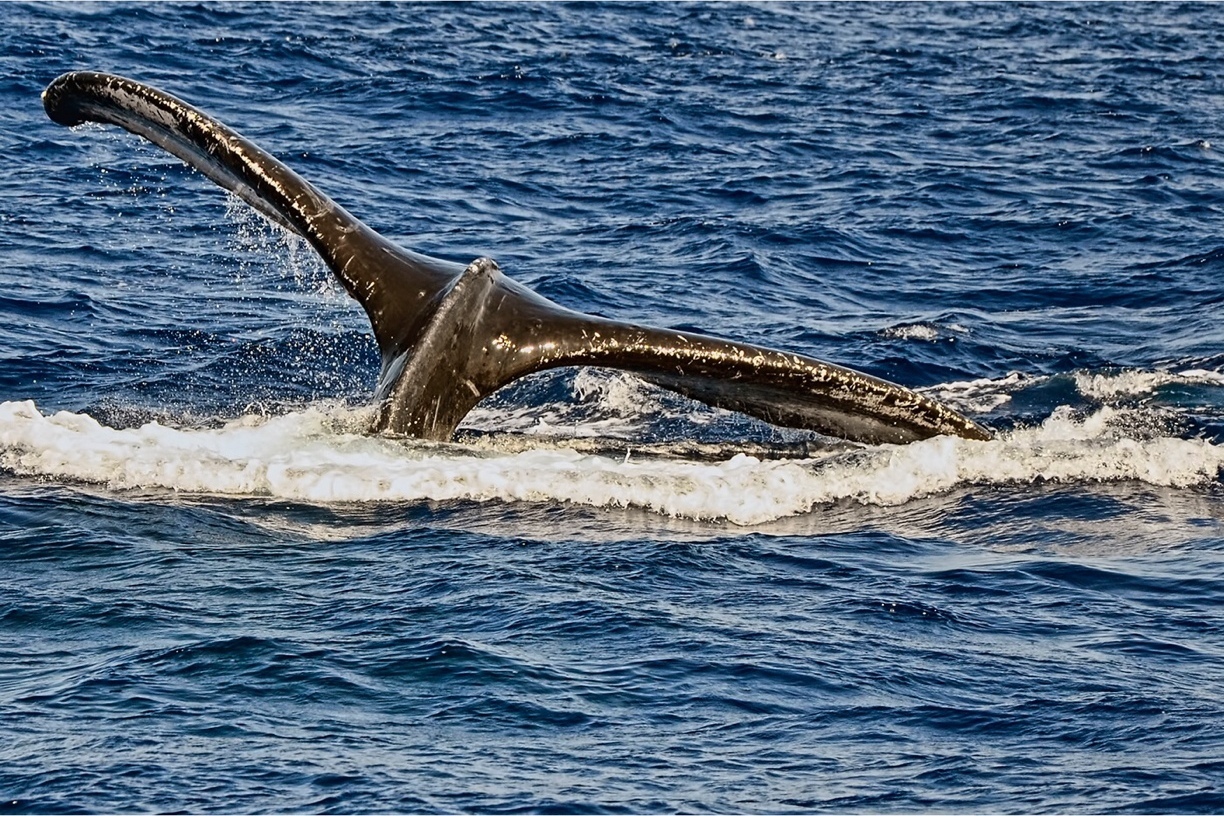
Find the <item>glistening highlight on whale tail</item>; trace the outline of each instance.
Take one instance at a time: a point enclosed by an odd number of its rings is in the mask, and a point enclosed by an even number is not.
[[[916,392],[865,374],[805,356],[692,333],[636,325],[577,312],[551,302],[502,274],[496,263],[483,257],[466,266],[408,251],[380,236],[274,157],[198,109],[156,88],[113,74],[73,71],[54,80],[42,94],[49,118],[68,127],[91,121],[119,125],[172,153],[276,223],[306,239],[369,316],[383,361],[378,390],[380,408],[374,429],[433,440],[448,440],[463,417],[483,398],[524,375],[561,366],[594,366],[625,370],[699,401],[780,424],[867,443],[902,443],[944,434],[989,440],[990,432],[962,415]]]

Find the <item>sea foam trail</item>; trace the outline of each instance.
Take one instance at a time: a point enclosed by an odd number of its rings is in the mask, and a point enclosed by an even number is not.
[[[1224,464],[1224,449],[1201,440],[1139,434],[1127,430],[1146,424],[1135,412],[1104,408],[1082,419],[1061,408],[1040,426],[1010,432],[988,443],[943,437],[903,446],[888,445],[837,452],[815,460],[763,461],[741,454],[717,463],[589,455],[556,446],[510,452],[369,437],[343,430],[354,414],[346,409],[308,409],[271,418],[244,417],[214,429],[175,428],[153,422],[131,429],[111,429],[85,414],[62,412],[44,416],[32,401],[0,403],[0,468],[19,475],[104,484],[115,490],[157,488],[213,495],[274,497],[309,502],[407,502],[429,500],[565,502],[602,507],[639,507],[663,514],[752,525],[807,512],[827,503],[846,500],[888,506],[962,486],[1084,481],[1131,480],[1181,488],[1211,482]]]
[[[1082,398],[1097,402],[1108,402],[1122,399],[1150,396],[1167,386],[1201,386],[1224,387],[1224,374],[1212,370],[1189,369],[1178,372],[1133,370],[1094,372],[1082,371],[1056,376],[1065,377]],[[1014,372],[1002,378],[947,383],[918,389],[932,398],[971,414],[987,413],[1011,401],[1013,393],[1040,386],[1056,378],[1051,376],[1034,376]]]

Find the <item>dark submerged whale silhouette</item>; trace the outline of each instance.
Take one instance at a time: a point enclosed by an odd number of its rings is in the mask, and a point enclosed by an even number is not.
[[[381,355],[376,430],[441,441],[450,439],[460,421],[484,397],[526,374],[561,366],[595,366],[625,370],[698,401],[780,424],[865,443],[903,443],[942,434],[989,440],[988,430],[929,398],[877,378],[801,355],[680,331],[639,326],[576,312],[557,305],[503,275],[495,262],[483,257],[466,266],[405,250],[376,233],[275,158],[207,114],[156,88],[117,75],[75,71],[54,79],[41,96],[49,118],[68,127],[91,121],[118,125],[167,150],[281,226],[305,238],[369,316]]]

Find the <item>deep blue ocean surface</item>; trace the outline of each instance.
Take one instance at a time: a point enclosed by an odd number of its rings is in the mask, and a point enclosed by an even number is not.
[[[1218,4],[516,5],[0,4],[0,319],[0,811],[898,812],[1224,812],[1224,29]],[[617,373],[562,369],[495,394],[469,418],[461,444],[429,445],[363,435],[379,361],[366,318],[311,253],[172,157],[115,127],[60,128],[44,116],[39,92],[70,69],[108,70],[149,82],[202,107],[290,164],[370,225],[413,249],[465,263],[484,254],[549,298],[584,311],[804,352],[918,388],[994,429],[997,439],[829,449],[798,460],[771,456],[811,437],[706,408]]]

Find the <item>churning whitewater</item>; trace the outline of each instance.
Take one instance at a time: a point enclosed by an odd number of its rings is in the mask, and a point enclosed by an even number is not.
[[[1205,440],[1162,435],[1171,418],[1153,409],[1100,407],[1082,416],[1065,405],[1035,427],[1017,428],[990,442],[941,437],[905,445],[879,445],[804,459],[765,460],[743,453],[714,464],[652,455],[635,457],[631,439],[609,441],[623,446],[623,458],[589,454],[565,448],[567,435],[581,435],[582,428],[534,426],[534,448],[499,451],[496,444],[478,447],[364,436],[357,430],[368,425],[369,409],[319,405],[277,416],[248,415],[214,428],[171,427],[155,421],[133,428],[111,429],[86,414],[65,412],[43,415],[32,401],[0,403],[0,466],[18,474],[101,484],[117,490],[157,489],[236,497],[270,497],[310,502],[408,502],[449,500],[568,503],[598,507],[636,507],[667,515],[751,525],[818,510],[839,500],[888,506],[962,487],[1050,482],[1063,483],[1133,480],[1157,486],[1185,488],[1211,483],[1224,463],[1224,449]],[[1130,395],[1172,382],[1219,382],[1209,373],[1190,371],[1181,374],[1129,372],[1112,376],[1077,376],[1076,383],[1088,394]],[[1013,377],[1003,381],[954,384],[935,388],[969,405],[1018,381]],[[523,416],[486,410],[477,417],[488,426],[512,425]]]

